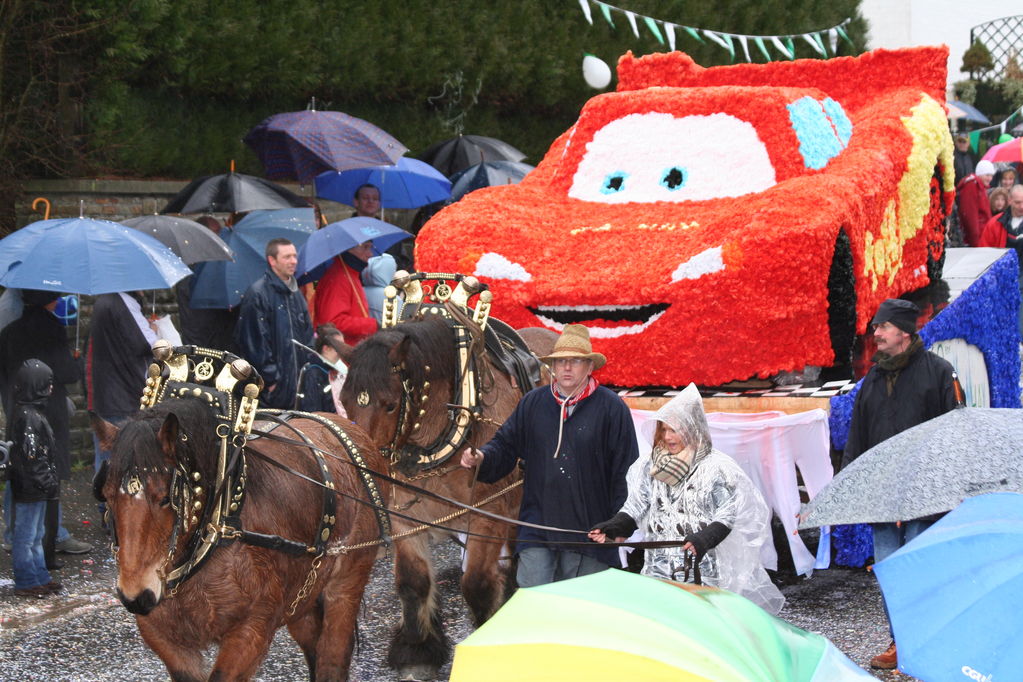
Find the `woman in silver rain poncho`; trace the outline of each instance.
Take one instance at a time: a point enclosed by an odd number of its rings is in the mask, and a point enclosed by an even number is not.
[[[780,611],[785,599],[770,580],[760,560],[760,547],[770,540],[770,512],[761,494],[736,462],[729,456],[713,448],[701,398],[694,384],[690,384],[684,391],[660,408],[642,428],[655,444],[651,454],[636,461],[628,473],[629,497],[619,513],[590,531],[590,538],[598,542],[628,536],[640,526],[647,540],[685,539],[685,546],[647,549],[642,574],[657,578],[694,581],[697,566],[703,584],[729,590],[748,598],[772,614]]]

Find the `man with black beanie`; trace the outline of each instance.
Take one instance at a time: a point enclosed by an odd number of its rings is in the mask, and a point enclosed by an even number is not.
[[[952,410],[956,406],[954,370],[950,363],[925,349],[917,330],[917,319],[921,310],[912,302],[900,299],[888,299],[881,304],[871,324],[878,353],[872,358],[875,363],[863,380],[855,400],[848,438],[842,461],[843,468],[872,447],[905,430]],[[875,562],[879,562],[928,528],[937,518],[905,520],[900,524],[892,523],[873,524]],[[898,665],[894,638],[888,650],[872,659],[872,668],[893,669]]]

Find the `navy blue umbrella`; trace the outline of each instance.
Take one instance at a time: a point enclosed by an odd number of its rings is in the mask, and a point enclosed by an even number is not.
[[[360,168],[343,171],[328,171],[317,176],[315,180],[316,196],[348,204],[353,203],[355,191],[364,184],[372,184],[380,190],[382,209],[409,209],[448,199],[451,192],[451,182],[437,170],[428,164],[419,160],[401,157],[395,165]]]
[[[326,266],[332,258],[362,243],[371,242],[376,252],[382,252],[397,242],[413,237],[410,233],[386,222],[366,217],[355,217],[330,224],[313,234],[299,250],[298,266],[296,271],[300,283],[318,280],[326,270]]]
[[[317,111],[313,109],[270,116],[252,129],[244,138],[244,142],[254,149],[265,167],[267,177],[273,179],[295,179],[307,184],[322,172],[388,164],[394,164],[408,149],[383,130],[364,120],[337,111]]]
[[[187,266],[166,246],[151,236],[111,221],[82,218],[44,220],[27,225],[0,241],[0,287],[68,292],[93,295],[116,292],[161,289],[168,288],[191,273]]]
[[[233,229],[224,227],[219,235],[234,253],[235,261],[217,261],[201,263],[195,267],[196,278],[193,283],[190,303],[192,308],[207,309],[225,309],[238,305],[249,286],[262,276],[268,267],[265,255],[265,249],[268,242],[275,238],[286,238],[300,248],[316,231],[315,215],[312,208],[299,209],[284,209],[273,211],[254,211],[243,218]]]
[[[456,201],[472,191],[484,187],[511,184],[518,184],[534,167],[528,164],[512,161],[488,161],[470,167],[453,175],[451,197]]]

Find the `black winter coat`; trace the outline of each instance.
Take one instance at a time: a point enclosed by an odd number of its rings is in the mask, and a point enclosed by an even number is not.
[[[334,402],[329,380],[329,373],[331,369],[317,359],[305,364],[301,371],[301,380],[299,394],[299,409],[308,412],[324,412],[333,413],[337,412]]]
[[[235,333],[235,340],[240,354],[252,364],[264,379],[265,387],[260,396],[261,404],[266,407],[289,409],[294,407],[299,369],[308,359],[308,354],[292,343],[292,338],[309,347],[313,345],[313,330],[307,304],[301,290],[292,291],[282,280],[268,269],[265,274],[251,286],[243,297]],[[271,385],[276,385],[273,391],[268,390]]]
[[[0,390],[5,414],[12,418],[13,403],[12,394],[14,377],[26,359],[37,358],[49,367],[53,374],[53,391],[45,402],[44,413],[52,431],[55,442],[54,458],[59,478],[66,480],[70,477],[70,420],[67,385],[80,381],[80,371],[71,353],[67,339],[67,330],[50,311],[41,306],[27,305],[20,319],[11,323],[0,332]]]
[[[87,381],[89,392],[89,409],[106,419],[129,416],[139,409],[139,405],[146,379],[146,371],[152,359],[152,348],[119,293],[110,293],[98,296],[94,302],[87,362]]]
[[[872,447],[903,431],[954,409],[957,404],[953,384],[953,368],[949,362],[922,348],[909,359],[906,366],[900,371],[891,396],[887,395],[886,378],[889,372],[875,364],[864,379],[855,401],[848,438],[842,461],[842,469]]]
[[[42,411],[52,391],[53,374],[44,363],[33,359],[25,362],[15,376],[13,394],[13,407],[8,434],[11,441],[11,483],[14,502],[20,503],[37,502],[56,498],[59,493],[59,483],[53,459],[54,445],[53,433]]]

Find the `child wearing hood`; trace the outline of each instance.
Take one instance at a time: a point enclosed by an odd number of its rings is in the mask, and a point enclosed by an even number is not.
[[[13,406],[7,437],[11,440],[11,486],[14,504],[14,513],[12,559],[15,582],[15,594],[22,597],[41,598],[61,590],[61,584],[52,580],[47,570],[42,541],[45,531],[46,502],[56,498],[59,489],[54,457],[55,439],[44,412],[46,403],[53,389],[53,373],[46,364],[36,359],[25,360],[16,374],[12,390]]]
[[[596,525],[588,535],[594,542],[627,538],[640,526],[647,541],[682,540],[683,546],[647,549],[642,573],[652,577],[705,584],[738,593],[775,615],[786,601],[767,574],[760,560],[760,546],[771,541],[770,512],[761,494],[734,459],[713,448],[701,396],[693,383],[660,408],[642,428],[654,444],[650,457],[638,459],[628,473],[629,495],[622,509],[609,520]]]

